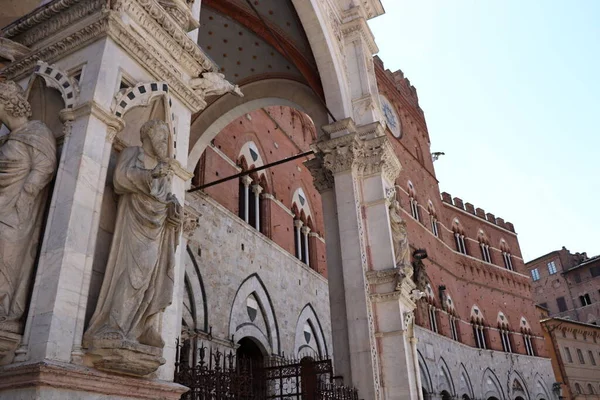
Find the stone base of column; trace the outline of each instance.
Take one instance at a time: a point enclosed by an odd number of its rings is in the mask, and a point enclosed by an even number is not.
[[[65,363],[45,362],[43,363],[12,365],[0,367],[0,400],[95,400],[124,400],[145,399],[178,400],[188,389],[184,386],[171,382],[153,380],[110,374],[86,367]]]
[[[0,365],[11,363],[14,357],[14,353],[21,340],[22,336],[19,334],[0,329]]]
[[[161,356],[164,349],[140,344],[121,339],[114,340],[108,339],[93,339],[88,352],[92,360],[93,365],[98,369],[121,374],[140,376],[147,375],[157,370],[160,366],[164,364],[166,360]]]

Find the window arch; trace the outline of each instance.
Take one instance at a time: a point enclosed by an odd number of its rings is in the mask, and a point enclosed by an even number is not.
[[[484,317],[481,311],[477,305],[473,305],[471,311],[470,317],[475,339],[475,343],[477,348],[484,349],[488,349],[486,334],[486,328],[484,322]]]
[[[419,208],[419,204],[418,204],[416,192],[414,186],[410,180],[407,182],[408,190],[407,190],[409,197],[409,203],[412,217],[419,222],[421,222]]]
[[[258,231],[264,231],[264,224],[261,223],[261,212],[267,181],[266,175],[262,172],[243,176],[239,178],[239,209],[238,216]],[[237,164],[244,172],[264,165],[260,150],[254,141],[250,140],[243,144],[239,152]]]
[[[434,235],[435,236],[439,238],[440,237],[439,230],[438,220],[436,211],[434,206],[431,200],[429,200],[428,203],[428,210],[430,218],[431,228],[431,230]]]
[[[509,248],[505,240],[501,238],[500,245],[500,249],[502,253],[505,268],[509,270],[514,271],[514,269],[512,261],[512,256]]]
[[[460,341],[460,337],[458,325],[460,319],[457,312],[455,308],[454,302],[449,294],[445,293],[445,299],[443,299],[443,306],[444,306],[449,318],[449,325],[451,338],[456,341]]]
[[[482,256],[482,260],[489,263],[492,263],[492,260],[490,250],[490,244],[489,240],[487,236],[484,232],[483,230],[479,230],[478,237],[479,246],[481,251]]]
[[[521,317],[520,324],[520,329],[523,337],[526,353],[527,355],[531,356],[535,356],[535,352],[532,343],[532,332],[530,326],[525,317]]]
[[[439,332],[438,325],[439,327],[438,321],[437,308],[435,302],[435,296],[432,288],[430,284],[428,283],[425,288],[425,295],[424,299],[427,305],[428,316],[429,324],[430,329],[437,334]]]
[[[510,353],[514,352],[512,351],[513,345],[512,347],[511,333],[508,320],[502,311],[498,312],[497,322],[499,331],[501,338],[502,347],[504,352]]]
[[[591,394],[595,394],[595,392],[594,387],[590,384],[587,385],[588,391],[588,393]]]
[[[302,187],[298,187],[294,192],[292,196],[292,212],[294,215],[294,232],[295,254],[298,259],[310,267],[311,250],[310,239],[310,233],[314,230],[312,214],[308,199]]]
[[[456,250],[460,253],[468,255],[468,250],[465,241],[466,236],[463,228],[457,217],[453,220],[452,229],[455,240]]]
[[[575,383],[575,392],[578,394],[583,394],[583,391],[581,385],[579,383]]]

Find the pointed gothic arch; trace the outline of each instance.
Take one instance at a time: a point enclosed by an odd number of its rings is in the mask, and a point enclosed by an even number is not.
[[[503,389],[498,378],[494,372],[488,367],[484,372],[481,383],[481,393],[484,393],[483,398],[487,399],[492,398],[503,399],[505,398]]]
[[[229,322],[229,336],[235,338],[234,340],[238,341],[244,337],[249,337],[261,344],[268,354],[281,354],[279,331],[276,315],[271,299],[266,287],[256,272],[247,277],[240,285],[235,295],[231,308]],[[247,299],[251,296],[255,297],[258,308],[257,312],[259,311],[264,319],[264,332],[252,321],[248,322],[239,317],[247,308]]]
[[[439,379],[437,388],[437,392],[441,392],[446,391],[452,396],[456,396],[456,391],[453,379],[452,380],[452,375],[444,358],[442,356],[438,363],[439,375],[438,373]]]
[[[509,389],[511,394],[509,398],[516,398],[520,396],[525,400],[529,400],[531,399],[528,388],[525,381],[521,375],[518,371],[512,371],[509,377],[509,382],[511,382]]]
[[[327,345],[321,324],[313,306],[310,303],[305,305],[299,315],[296,325],[296,329],[294,351],[294,355],[298,357],[304,353],[303,350],[307,349],[311,349],[316,352],[318,357],[328,356],[328,352]],[[307,325],[312,332],[313,337],[308,338],[306,337],[311,333],[306,331]],[[318,348],[311,348],[315,346]]]
[[[459,390],[458,395],[460,399],[465,398],[465,394],[469,399],[474,399],[474,393],[473,388],[469,374],[463,363],[460,363],[460,379]]]

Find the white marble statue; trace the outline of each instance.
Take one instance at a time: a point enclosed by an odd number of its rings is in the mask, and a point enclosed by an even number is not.
[[[411,264],[410,248],[409,246],[405,220],[402,219],[401,215],[400,204],[394,200],[389,207],[390,223],[392,233],[392,237],[395,256],[395,266],[402,269],[402,273],[404,277],[411,278],[413,274],[413,268]]]
[[[114,235],[104,278],[96,309],[84,338],[84,344],[88,347],[96,341],[119,341],[161,348],[165,345],[159,330],[159,317],[172,300],[174,280],[175,252],[181,227],[182,207],[171,192],[171,172],[168,161],[169,128],[164,121],[152,120],[145,123],[141,129],[142,147],[126,147],[119,156],[113,179],[115,192],[120,195]]]
[[[30,121],[31,108],[21,87],[12,81],[0,82],[0,120],[11,132],[0,139],[0,324],[0,330],[15,333],[21,333],[22,318],[27,306],[27,301],[47,196],[47,187],[52,179],[56,166],[56,144],[52,133],[41,121]]]
[[[192,89],[202,91],[206,97],[211,96],[222,95],[230,92],[242,98],[243,94],[238,86],[231,83],[225,79],[224,74],[213,72],[204,72],[201,77],[192,79],[190,83]]]

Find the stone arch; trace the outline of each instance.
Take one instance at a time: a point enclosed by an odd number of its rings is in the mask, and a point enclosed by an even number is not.
[[[352,115],[352,107],[349,90],[344,72],[344,60],[342,56],[337,50],[340,44],[333,42],[336,40],[341,43],[343,39],[340,27],[341,23],[333,10],[328,7],[328,16],[321,13],[323,3],[318,0],[291,0],[294,6],[309,42],[320,76],[326,103],[328,107],[338,120]],[[334,31],[333,36],[328,32]],[[323,125],[314,124],[319,127]],[[331,28],[327,25],[332,24]]]
[[[259,342],[269,354],[281,354],[280,344],[279,331],[274,308],[269,294],[264,284],[258,274],[254,273],[246,278],[241,284],[236,293],[231,307],[229,323],[229,336],[239,339],[245,337],[249,337]],[[264,323],[264,332],[260,326],[249,318],[244,318],[245,312],[247,308],[247,299],[251,296],[253,296],[258,306],[257,310],[262,318]]]
[[[249,112],[268,106],[288,106],[300,110],[309,115],[314,122],[315,126],[319,128],[329,122],[326,111],[321,104],[320,100],[307,85],[291,80],[273,78],[275,79],[266,79],[249,83],[240,87],[244,94],[243,98],[232,96],[223,96],[212,103],[196,116],[191,125],[189,154],[187,169],[192,171],[195,167],[208,144],[231,122]]]
[[[310,303],[305,305],[301,312],[297,321],[296,328],[294,351],[294,355],[299,357],[300,355],[306,353],[302,351],[308,348],[314,350],[319,357],[328,356],[328,350],[321,324],[319,319],[312,305]],[[308,338],[306,337],[311,333],[306,330],[307,325],[312,332],[312,337]],[[314,346],[318,347],[315,349],[312,347]]]
[[[35,76],[41,77],[44,81],[47,87],[55,89],[60,93],[64,103],[64,108],[72,109],[79,103],[79,86],[77,80],[70,77],[67,73],[52,65],[40,60],[37,64],[34,70],[34,75],[31,77],[28,90],[28,94]]]
[[[535,389],[536,393],[534,398],[536,399],[534,400],[546,400],[551,399],[550,393],[547,389],[546,384],[545,386],[544,381],[539,373],[536,373],[535,377],[534,378],[534,382],[536,382]]]
[[[425,360],[421,352],[417,349],[418,356],[419,368],[421,377],[421,381],[422,389],[429,393],[433,393],[433,386],[430,373]]]
[[[437,392],[447,391],[451,396],[455,396],[456,394],[455,386],[453,381],[452,376],[447,364],[444,359],[445,358],[440,358],[438,365],[439,373],[440,378],[438,382]]]
[[[474,393],[470,377],[463,363],[460,363],[460,382],[459,391],[458,395],[462,398],[466,395],[470,399],[474,399]]]
[[[176,117],[171,110],[172,101],[170,97],[168,84],[165,82],[149,82],[145,83],[138,83],[132,87],[120,90],[114,97],[111,107],[111,112],[116,118],[121,119],[126,122],[121,130],[117,134],[119,139],[116,144],[118,148],[121,140],[123,146],[139,145],[141,142],[139,135],[140,128],[146,122],[152,119],[158,119],[164,121],[168,125],[170,132],[169,145],[170,157],[174,158],[177,145],[177,133],[175,127],[174,121]]]
[[[530,400],[530,394],[524,379],[522,377],[517,371],[513,371],[509,378],[509,382],[511,382],[509,390],[511,394],[509,398],[516,398],[520,396],[525,400]]]
[[[194,323],[193,329],[208,332],[208,312],[206,294],[203,281],[198,263],[192,250],[189,245],[186,247],[187,257],[189,261],[185,263],[185,282],[184,307],[182,319],[184,320],[189,328],[192,328],[186,318],[190,320]],[[186,315],[186,301],[189,301],[189,315]]]
[[[483,398],[488,399],[488,398],[505,399],[504,393],[501,386],[500,382],[494,372],[488,367],[484,372],[481,383],[481,393],[484,393]]]

